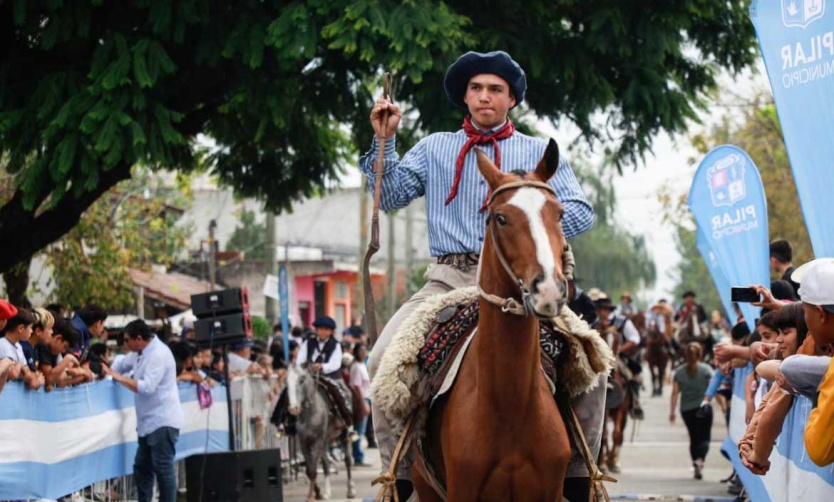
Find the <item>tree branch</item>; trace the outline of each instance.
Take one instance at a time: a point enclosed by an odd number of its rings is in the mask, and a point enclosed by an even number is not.
[[[109,171],[101,171],[98,185],[94,190],[75,197],[71,194],[67,193],[56,206],[35,216],[37,209],[28,210],[23,207],[20,188],[10,201],[0,209],[0,242],[3,242],[3,251],[0,255],[0,273],[5,273],[18,263],[31,257],[46,246],[59,239],[72,229],[79,221],[82,214],[103,194],[120,181],[130,178],[131,173],[129,165],[120,165]]]

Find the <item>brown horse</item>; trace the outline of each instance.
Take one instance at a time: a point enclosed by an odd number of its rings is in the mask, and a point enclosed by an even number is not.
[[[653,320],[647,323],[645,332],[646,334],[646,350],[645,357],[651,373],[653,391],[652,396],[662,396],[663,387],[666,375],[666,369],[670,360],[669,349],[669,343],[672,336],[672,324],[671,313],[662,309],[662,307],[655,306],[656,314],[664,316],[665,332],[661,331],[657,322]]]
[[[605,418],[603,422],[602,441],[600,451],[600,464],[602,468],[614,473],[620,473],[619,455],[624,441],[624,436],[630,410],[632,406],[632,394],[627,390],[628,382],[619,367],[623,362],[618,358],[624,337],[614,327],[608,326],[602,321],[598,329],[603,339],[609,346],[618,360],[611,372],[609,379],[609,390],[607,397]],[[612,400],[618,401],[612,404]],[[609,430],[611,437],[609,442]]]
[[[415,487],[422,502],[436,500],[561,501],[565,476],[571,450],[564,423],[541,368],[539,318],[553,318],[565,306],[567,285],[562,272],[562,253],[566,243],[561,225],[562,207],[548,183],[559,165],[559,151],[552,139],[534,172],[522,176],[502,172],[479,150],[477,159],[479,170],[488,183],[492,194],[488,203],[489,214],[481,256],[478,284],[482,297],[477,331],[466,353],[454,388],[430,410],[426,425],[426,460],[419,454],[413,469]]]

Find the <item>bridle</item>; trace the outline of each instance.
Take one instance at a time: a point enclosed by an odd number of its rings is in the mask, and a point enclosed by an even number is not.
[[[487,228],[492,234],[492,242],[500,263],[514,284],[518,286],[522,298],[520,302],[513,297],[503,298],[485,291],[481,284],[481,269],[483,261],[483,248],[482,248],[477,271],[477,286],[480,296],[489,302],[501,308],[502,312],[528,317],[532,310],[529,306],[529,300],[532,293],[517,276],[509,265],[502,250],[494,228],[495,222],[490,213],[487,220]],[[499,187],[493,191],[487,203],[487,209],[492,205],[497,195],[506,191],[527,187],[542,189],[555,195],[554,189],[549,185],[540,181],[526,180],[521,180],[508,183]],[[567,301],[566,297],[558,302],[560,309]],[[567,279],[563,279],[564,287],[563,291],[568,292]]]

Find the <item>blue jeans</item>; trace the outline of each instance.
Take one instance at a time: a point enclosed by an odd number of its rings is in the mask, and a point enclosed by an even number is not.
[[[176,502],[177,490],[177,481],[174,461],[179,430],[169,427],[161,427],[143,437],[139,437],[137,451],[134,464],[134,473],[137,489],[139,502],[152,502],[154,478],[158,479],[159,489],[159,502]]]
[[[355,431],[358,435],[358,439],[352,443],[352,453],[354,462],[359,463],[364,462],[364,452],[362,449],[362,440],[366,432],[369,416],[365,415],[355,427]],[[371,407],[371,400],[366,398],[365,400],[368,406]]]

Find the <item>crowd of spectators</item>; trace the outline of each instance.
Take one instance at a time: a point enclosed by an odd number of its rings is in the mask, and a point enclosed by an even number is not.
[[[713,398],[719,397],[729,426],[729,408],[732,394],[734,369],[747,367],[751,369],[744,383],[746,431],[738,444],[738,454],[743,465],[756,475],[765,475],[770,469],[770,457],[785,420],[797,402],[796,396],[803,395],[810,399],[813,407],[805,427],[805,446],[808,458],[821,467],[834,463],[834,429],[830,425],[834,415],[834,366],[830,357],[834,351],[834,259],[827,258],[814,260],[796,269],[791,262],[791,246],[786,241],[780,240],[771,244],[771,268],[779,279],[772,282],[769,288],[762,285],[753,286],[761,300],[752,304],[762,308],[759,319],[746,320],[737,308],[738,320],[723,341],[719,340],[713,347],[714,357],[704,357],[715,368],[697,411],[689,411],[693,415],[706,415]],[[683,368],[676,373],[676,382],[680,375],[689,377]],[[686,408],[693,410],[691,402]]]

